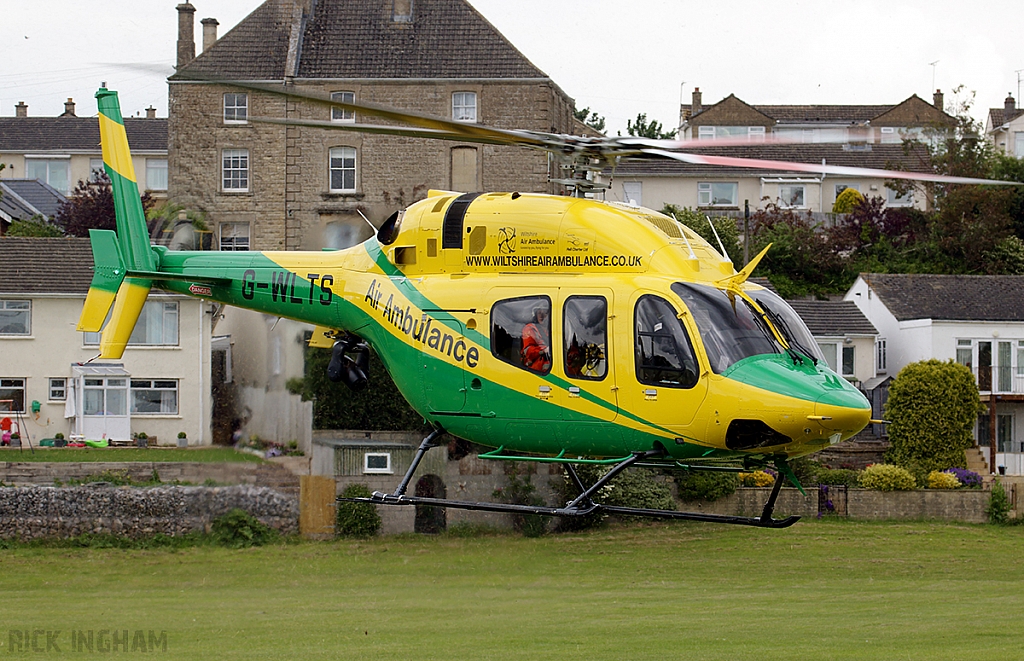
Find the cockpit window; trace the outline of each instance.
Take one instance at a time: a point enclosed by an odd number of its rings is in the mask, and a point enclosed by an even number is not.
[[[636,374],[640,383],[678,388],[692,388],[698,382],[698,364],[688,336],[671,305],[659,297],[648,295],[639,299],[635,311]]]
[[[775,339],[770,329],[751,306],[739,296],[730,297],[726,292],[709,286],[686,283],[674,283],[671,288],[682,300],[689,309],[698,328],[712,369],[716,373],[721,373],[740,360],[754,355],[783,353],[783,349]]]
[[[812,359],[817,362],[821,362],[825,360],[820,348],[807,326],[795,311],[780,297],[768,289],[747,292],[765,312],[771,322],[793,349]]]

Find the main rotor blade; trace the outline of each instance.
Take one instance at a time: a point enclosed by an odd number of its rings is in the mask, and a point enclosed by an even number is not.
[[[668,158],[692,164],[733,167],[782,171],[790,171],[849,176],[872,176],[887,179],[898,179],[942,183],[1002,185],[1024,185],[1024,183],[1000,180],[994,180],[882,169],[757,159],[666,151],[661,149],[643,149],[646,154]]]
[[[314,120],[271,118],[262,118],[249,116],[249,122],[328,129],[372,134],[395,135],[407,137],[436,139],[487,144],[510,144],[507,140],[484,136],[470,136],[450,132],[440,129],[349,123],[344,123],[327,120]],[[535,145],[524,145],[530,147]]]
[[[212,82],[291,97],[304,99],[318,104],[371,115],[401,122],[417,127],[438,130],[469,137],[488,138],[495,144],[506,144],[536,146],[547,146],[540,133],[536,135],[526,131],[498,129],[474,123],[458,121],[411,111],[399,110],[389,107],[367,102],[346,102],[331,98],[329,94],[303,90],[292,87],[257,82],[220,80]]]
[[[670,150],[685,150],[701,148],[726,147],[765,145],[782,145],[807,144],[804,140],[791,137],[768,134],[752,138],[747,136],[723,138],[654,139],[639,137],[620,137],[612,139],[618,144],[634,147],[640,147]],[[820,141],[814,144],[830,144],[834,141]]]

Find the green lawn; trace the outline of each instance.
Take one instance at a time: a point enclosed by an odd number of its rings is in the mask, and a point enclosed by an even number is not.
[[[0,582],[6,629],[60,629],[66,656],[71,629],[167,630],[167,651],[150,658],[211,659],[451,659],[455,660],[748,659],[1007,659],[1024,657],[1024,573],[1020,563],[1024,528],[928,523],[861,523],[808,521],[786,530],[772,531],[693,524],[661,524],[535,539],[506,536],[466,538],[409,536],[328,543],[306,543],[237,550],[201,547],[179,551],[16,549],[0,553]],[[7,655],[8,631],[0,631],[0,655]]]
[[[232,448],[216,447],[184,448],[36,448],[34,453],[26,447],[17,449],[9,448],[0,448],[0,462],[240,462],[261,462],[264,460],[256,455],[236,451]]]

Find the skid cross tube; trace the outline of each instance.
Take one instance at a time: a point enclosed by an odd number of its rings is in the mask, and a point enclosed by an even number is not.
[[[663,450],[651,450],[642,452],[636,452],[630,457],[618,463],[588,489],[584,490],[579,496],[565,506],[564,509],[568,510],[577,509],[580,503],[586,503],[591,504],[591,496],[613,479],[621,472],[638,461],[654,456],[661,456],[666,452]],[[576,476],[576,484],[582,485]]]

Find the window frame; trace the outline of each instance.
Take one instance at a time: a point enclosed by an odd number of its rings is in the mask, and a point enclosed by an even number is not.
[[[168,158],[145,158],[146,172],[146,190],[165,192],[168,190]],[[154,184],[152,174],[160,171],[160,181]],[[162,166],[156,165],[162,163]]]
[[[906,208],[914,206],[914,191],[912,190],[908,191],[905,195],[900,195],[894,190],[886,186],[886,207],[897,208]]]
[[[700,382],[701,364],[691,336],[686,326],[680,318],[680,311],[668,300],[660,295],[652,294],[644,294],[638,298],[633,306],[633,360],[635,377],[640,384],[684,390],[689,390],[693,388]],[[639,356],[639,352],[643,346],[641,340],[642,336],[659,337],[666,337],[670,339],[675,348],[676,356],[681,356],[680,350],[688,350],[689,356],[693,363],[692,383],[676,383],[659,380],[647,379],[643,373],[644,369],[655,369],[659,367],[674,372],[685,373],[683,368],[655,366],[642,363]],[[674,335],[670,334],[656,334],[661,329],[656,326],[651,332],[641,332],[638,316],[642,304],[649,300],[663,305],[672,312],[670,318],[678,327],[686,341],[686,346],[680,347]]]
[[[157,348],[170,348],[180,346],[181,330],[181,314],[179,300],[165,300],[161,298],[155,298],[146,301],[139,316],[139,322],[145,317],[147,324],[150,316],[160,316],[160,335],[162,339],[165,335],[164,330],[169,322],[167,318],[169,310],[168,306],[173,306],[174,312],[174,341],[149,342],[132,340],[140,329],[145,329],[146,325],[141,325],[137,322],[127,343],[127,348],[138,348],[142,347]],[[83,346],[88,347],[100,346],[103,330],[110,319],[110,312],[109,312],[99,332],[83,332]],[[163,309],[158,312],[147,312],[147,308],[151,308],[159,304]]]
[[[95,375],[97,376],[84,376],[82,383],[82,416],[87,417],[130,417],[130,390],[129,377],[125,375],[111,376]],[[111,391],[124,392],[124,412],[109,413],[108,398],[107,393]],[[102,392],[102,411],[98,413],[88,413],[89,393]],[[125,381],[123,386],[115,383],[119,381]],[[99,384],[89,382],[99,380]]]
[[[73,188],[73,184],[71,180],[70,163],[70,156],[42,156],[38,157],[25,155],[25,177],[32,179],[41,179],[48,185],[65,195],[69,194]],[[30,168],[30,164],[34,165],[41,164],[45,164],[46,169],[46,173],[45,177],[34,176],[29,172]],[[59,186],[53,179],[53,173],[59,164],[63,172],[64,179]]]
[[[390,452],[376,451],[366,451],[363,456],[363,474],[394,474]],[[386,460],[386,468],[374,468],[369,465],[371,457],[376,458],[384,457]]]
[[[875,354],[876,374],[887,374],[887,343],[886,338],[878,337],[875,342]]]
[[[800,183],[780,183],[778,186],[778,198],[780,207],[788,209],[803,209],[807,207],[806,184]],[[784,198],[783,189],[790,189],[794,191],[799,188],[800,192],[801,203],[797,204],[792,204]]]
[[[221,149],[221,192],[226,193],[250,193],[250,157],[248,148]],[[239,163],[235,164],[234,159],[238,159]],[[239,185],[228,185],[237,182]]]
[[[50,377],[48,380],[48,395],[47,401],[54,402],[63,402],[67,400],[68,384],[68,377]],[[56,396],[53,394],[58,391],[60,394]],[[60,385],[56,385],[58,381]]]
[[[476,123],[479,117],[478,94],[474,91],[457,91],[452,93],[452,117],[454,121],[472,123]],[[470,117],[467,109],[473,109]],[[472,105],[466,102],[471,99]],[[463,109],[461,115],[459,109]],[[461,103],[457,102],[461,99]]]
[[[491,305],[490,324],[490,335],[491,353],[499,361],[535,375],[546,375],[550,373],[554,362],[554,356],[551,350],[553,302],[548,294],[539,294],[497,300]],[[498,352],[502,343],[496,339],[497,319],[497,312],[505,305],[511,306],[520,303],[530,302],[526,307],[532,309],[546,303],[548,312],[547,316],[548,350],[550,361],[547,370],[535,370],[528,367],[522,357],[522,338],[524,329],[531,321],[522,322],[518,329],[518,335],[513,335],[504,328],[501,330],[513,340],[518,340],[518,350],[513,345],[510,349],[514,358],[510,359],[504,355]]]
[[[330,193],[350,193],[358,191],[358,148],[343,145],[330,148],[328,152],[328,185]],[[340,174],[342,187],[335,187],[335,173]],[[345,175],[351,173],[351,187],[345,187]],[[344,162],[347,158],[351,158],[351,167],[344,166]],[[335,159],[341,160],[341,166],[335,167]],[[351,152],[351,156],[343,155],[337,155],[346,153]]]
[[[9,399],[16,400],[9,404],[5,402],[0,403],[0,414],[12,413],[19,414],[27,413],[27,377],[4,377],[0,379],[0,400],[5,400]],[[18,391],[19,389],[21,393],[21,409],[14,408],[16,404],[17,397],[13,396],[9,397],[5,395],[5,391]],[[14,382],[21,382],[19,385]]]
[[[602,381],[607,377],[609,369],[608,342],[608,302],[605,296],[594,294],[583,294],[567,296],[562,305],[562,359],[566,377],[575,380]],[[604,307],[604,315],[601,328],[603,335],[599,342],[584,342],[589,353],[589,346],[604,347],[604,355],[598,363],[602,368],[602,372],[594,377],[583,373],[577,374],[570,374],[569,368],[570,364],[569,354],[571,349],[569,345],[570,340],[567,330],[570,326],[568,317],[571,305],[582,298],[600,302]]]
[[[142,378],[130,377],[129,382],[128,394],[129,415],[146,417],[159,416],[180,416],[180,380],[169,378]],[[141,411],[137,409],[136,398],[137,393],[150,392],[167,393],[172,392],[174,396],[174,411]],[[160,399],[160,406],[163,407],[163,399]],[[142,386],[141,383],[148,383],[148,386]],[[173,383],[173,387],[166,385]]]
[[[243,125],[248,123],[248,93],[224,92],[222,99],[222,115],[224,124]]]
[[[738,208],[738,182],[722,182],[709,181],[705,182],[698,182],[698,199],[697,206],[701,208]],[[732,186],[733,196],[731,203],[716,203],[714,194],[715,190],[715,186]],[[707,194],[706,203],[702,196],[706,193]]]
[[[348,123],[346,124],[356,123],[356,112],[339,108],[331,107],[330,120],[336,123]],[[338,101],[348,103],[354,103],[356,99],[356,95],[354,91],[348,90],[331,92],[330,96],[332,101]]]
[[[221,222],[218,227],[218,247],[219,251],[251,251],[251,224],[246,221]],[[242,227],[245,226],[244,247],[241,247],[241,236],[225,237],[224,232],[225,228],[232,227]]]
[[[32,337],[32,301],[29,299],[0,299],[0,312],[5,312],[9,310],[20,311],[25,311],[27,319],[24,332],[5,332],[0,329],[0,337],[8,338],[25,337]],[[8,307],[11,303],[26,304],[28,307]]]

